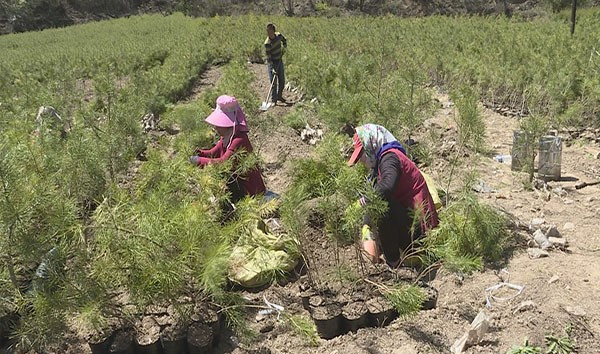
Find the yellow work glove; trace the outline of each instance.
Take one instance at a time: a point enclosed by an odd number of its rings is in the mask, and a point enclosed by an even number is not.
[[[366,225],[366,224],[362,226],[361,235],[362,233],[362,241],[366,241],[373,240],[371,232],[369,225]]]

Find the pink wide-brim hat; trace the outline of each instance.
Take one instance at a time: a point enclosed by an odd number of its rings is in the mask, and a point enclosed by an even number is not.
[[[231,127],[236,127],[237,130],[244,132],[248,132],[246,117],[237,101],[235,97],[226,95],[217,97],[215,110],[204,120],[213,126],[226,128]]]

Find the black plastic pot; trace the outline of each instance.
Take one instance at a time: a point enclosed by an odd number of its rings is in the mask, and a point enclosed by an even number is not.
[[[110,353],[110,347],[113,339],[115,335],[114,331],[113,333],[107,334],[106,336],[102,336],[97,338],[93,338],[88,341],[88,344],[93,354],[106,354]]]
[[[187,339],[184,335],[183,337],[173,340],[165,339],[161,338],[160,342],[162,347],[162,352],[165,354],[187,354]]]
[[[136,354],[160,354],[162,350],[160,343],[160,326],[152,316],[145,316],[141,321],[136,324],[135,331],[136,331],[134,339],[135,349]]]
[[[109,353],[114,354],[134,354],[134,349],[133,336],[131,331],[125,330],[120,330],[115,333],[112,341],[109,348]]]
[[[224,322],[220,317],[218,312],[213,309],[209,309],[209,311],[205,319],[205,323],[211,328],[212,332],[212,346],[215,347],[218,345],[220,338],[221,330],[221,326]]]
[[[310,288],[300,292],[300,296],[302,303],[304,309],[311,312],[310,299],[312,296],[316,295],[316,292]]]
[[[189,354],[206,354],[212,352],[213,338],[213,333],[212,328],[208,325],[204,323],[198,322],[194,322],[188,329],[187,340],[188,350]]]
[[[342,308],[342,314],[345,321],[345,328],[349,331],[356,332],[359,328],[363,328],[369,326],[369,312],[365,303],[361,301],[357,301],[348,304]]]
[[[339,305],[335,303],[321,306],[313,307],[311,313],[312,318],[316,326],[318,334],[321,338],[330,339],[340,335],[344,331],[343,322],[343,318],[341,314],[341,309]]]
[[[426,294],[426,298],[423,304],[422,305],[422,309],[425,310],[429,310],[435,308],[437,304],[438,294],[438,290],[427,284],[423,286],[423,290],[424,290]]]
[[[138,354],[160,354],[162,353],[162,349],[159,336],[158,338],[157,336],[156,340],[151,343],[147,344],[140,344],[136,342],[135,345],[135,353]]]
[[[204,303],[200,303],[195,306],[194,311],[192,318],[193,322],[199,322],[203,323],[207,325],[212,329],[213,337],[213,346],[217,346],[220,338],[221,328],[221,324],[224,322],[216,308],[208,304]]]
[[[163,331],[160,336],[160,341],[162,348],[164,354],[187,354],[187,333],[186,329],[181,326],[172,326],[174,325],[166,327]]]
[[[396,311],[393,307],[385,298],[381,297],[376,297],[367,301],[367,306],[369,313],[369,325],[373,327],[381,327],[385,326],[395,319],[398,315]]]

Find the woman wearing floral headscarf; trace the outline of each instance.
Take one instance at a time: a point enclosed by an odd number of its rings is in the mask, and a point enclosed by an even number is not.
[[[379,256],[378,243],[381,247],[387,263],[394,268],[400,264],[400,250],[407,250],[413,241],[419,238],[428,230],[437,226],[438,220],[436,209],[425,180],[416,165],[406,156],[403,148],[391,133],[381,126],[373,124],[367,124],[356,128],[356,132],[353,138],[354,151],[348,163],[349,167],[360,161],[371,169],[371,178],[375,183],[375,191],[388,202],[388,210],[378,223],[378,242],[370,238],[368,232],[363,232],[363,245],[366,251],[374,262],[378,262]],[[367,201],[362,197],[360,201],[363,206]]]
[[[215,146],[208,150],[196,149],[196,155],[190,157],[190,162],[201,167],[210,164],[221,163],[226,161],[233,156],[235,152],[242,150],[251,153],[253,149],[248,137],[248,129],[245,116],[235,97],[223,95],[216,99],[216,109],[204,120],[208,123],[212,125],[221,137]],[[232,195],[231,200],[232,204],[236,202],[246,195],[256,195],[265,193],[265,186],[259,169],[257,168],[242,176],[235,176],[231,178],[228,187]]]

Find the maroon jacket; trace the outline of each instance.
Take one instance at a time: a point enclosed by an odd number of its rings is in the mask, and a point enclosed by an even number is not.
[[[226,162],[238,149],[242,149],[250,153],[254,151],[246,133],[242,132],[237,132],[228,147],[224,146],[223,138],[221,138],[215,146],[208,150],[197,150],[197,155],[201,157],[198,162],[198,166],[204,166],[210,164]],[[259,168],[257,167],[243,176],[239,176],[239,182],[247,195],[253,195],[264,194],[266,190]]]
[[[396,201],[404,207],[415,210],[421,206],[423,215],[422,227],[424,232],[436,227],[439,221],[435,205],[431,196],[424,178],[415,164],[403,153],[397,149],[389,149],[382,154],[382,157],[388,154],[394,154],[400,162],[400,169],[391,194],[388,199]],[[381,169],[378,170],[378,181],[380,181],[382,176]]]

